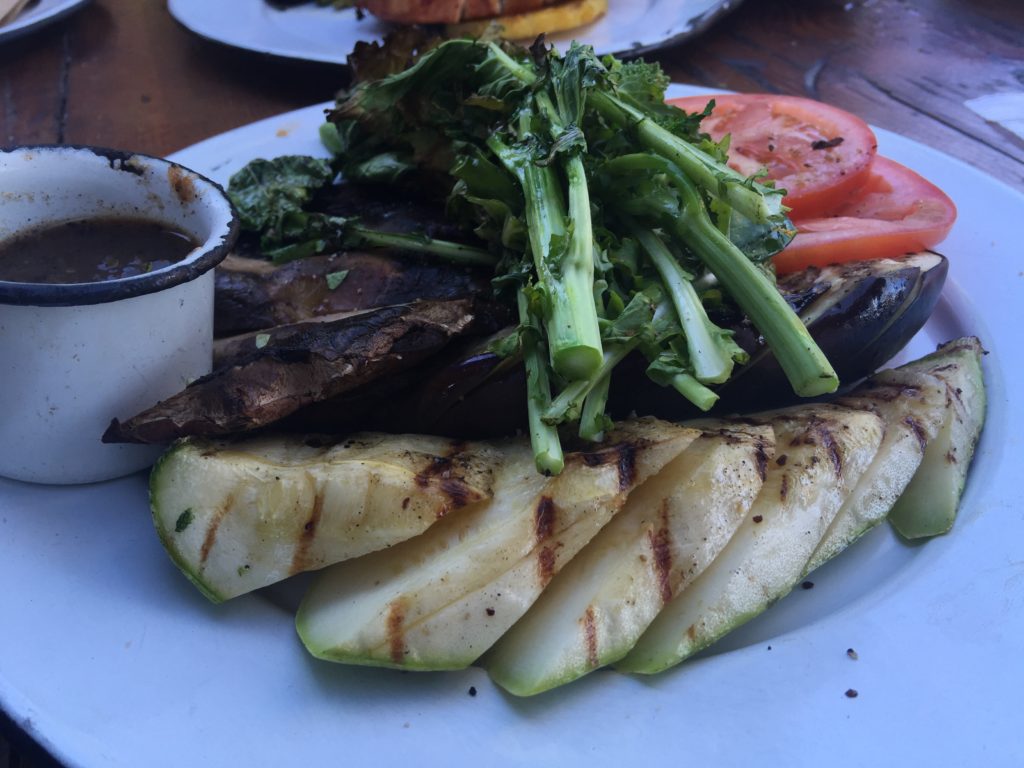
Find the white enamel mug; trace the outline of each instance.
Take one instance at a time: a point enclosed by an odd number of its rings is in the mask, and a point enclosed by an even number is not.
[[[182,389],[187,383],[209,372],[212,364],[213,270],[233,245],[239,224],[224,191],[210,180],[166,160],[120,151],[83,147],[38,147],[0,150],[0,242],[44,225],[85,218],[136,217],[159,221],[200,243],[182,261],[136,276],[99,282],[52,284],[0,281],[0,476],[32,482],[62,484],[96,482],[129,474],[151,465],[162,448],[156,446],[101,443],[101,437],[113,418],[124,420]]]

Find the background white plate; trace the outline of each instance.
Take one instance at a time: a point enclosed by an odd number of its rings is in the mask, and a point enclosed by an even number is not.
[[[0,43],[6,42],[63,18],[85,4],[89,0],[40,0],[35,4],[29,7],[11,23],[0,27]]]
[[[235,47],[283,57],[321,62],[344,64],[357,41],[380,41],[390,26],[367,14],[361,21],[353,8],[340,11],[310,3],[283,10],[277,9],[262,0],[168,0],[169,11],[181,24],[200,36]],[[739,4],[741,0],[612,0],[607,15],[593,23],[564,34],[551,35],[548,40],[561,48],[573,40],[592,45],[598,54],[640,53],[676,43],[702,31],[722,14]]]
[[[949,282],[935,314],[901,358],[917,357],[947,338],[974,332],[991,352],[985,361],[990,411],[955,531],[921,546],[905,547],[884,525],[811,577],[814,589],[799,590],[701,657],[662,675],[646,678],[599,672],[549,695],[521,701],[503,695],[478,668],[455,673],[417,674],[334,665],[314,660],[302,649],[278,592],[248,595],[218,607],[208,604],[165,556],[149,521],[145,476],[90,486],[50,489],[0,480],[0,677],[0,707],[63,761],[88,768],[298,765],[632,765],[638,763],[793,766],[934,765],[1024,765],[1020,704],[1024,673],[1024,494],[1019,483],[1024,409],[1010,398],[1006,383],[1024,375],[1019,327],[1024,291],[1024,261],[1020,241],[1024,196],[944,154],[879,130],[881,151],[922,172],[956,199],[961,217],[942,250],[952,258]],[[322,105],[265,120],[183,150],[173,158],[222,181],[254,156],[320,152],[315,136]]]

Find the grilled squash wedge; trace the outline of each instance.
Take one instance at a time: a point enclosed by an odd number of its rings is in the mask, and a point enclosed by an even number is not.
[[[501,452],[485,444],[464,443],[435,437],[363,434],[337,442],[310,437],[253,438],[236,441],[189,439],[179,442],[162,457],[151,474],[150,493],[154,524],[171,558],[210,600],[219,602],[268,585],[302,571],[312,570],[396,544],[424,531],[437,520],[462,507],[491,497]]]

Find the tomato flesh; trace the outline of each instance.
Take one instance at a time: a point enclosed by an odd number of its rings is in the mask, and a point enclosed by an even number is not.
[[[874,133],[863,120],[841,109],[800,97],[753,94],[726,94],[672,99],[668,102],[688,112],[701,112],[710,99],[716,100],[714,110],[702,123],[702,129],[717,141],[730,134],[729,165],[747,177],[767,167],[768,177],[787,192],[784,202],[791,210],[791,217],[826,216],[866,181],[878,145]]]
[[[880,155],[874,159],[867,182],[830,216],[792,219],[798,232],[791,244],[773,259],[778,273],[783,274],[806,268],[862,259],[894,257],[930,248],[945,238],[956,219],[956,206],[945,193],[913,171]]]

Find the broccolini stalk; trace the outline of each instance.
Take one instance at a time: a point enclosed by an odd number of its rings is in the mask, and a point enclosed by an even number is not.
[[[622,361],[640,342],[641,338],[638,336],[627,341],[605,344],[602,365],[590,378],[573,381],[564,388],[545,410],[542,415],[544,423],[553,425],[568,421],[574,421],[580,418],[585,401],[600,383],[602,379],[610,377],[612,369]]]
[[[539,329],[530,311],[527,295],[524,289],[519,291],[517,299],[520,322],[523,329],[521,340],[524,363],[527,375],[527,405],[531,442],[538,471],[547,474],[559,474],[564,466],[564,457],[556,427],[546,424],[542,419],[542,414],[551,404],[551,392],[547,369],[546,353]]]
[[[671,381],[671,386],[688,400],[703,411],[707,411],[719,400],[718,395],[706,387],[693,377],[688,374],[681,373],[674,376]]]
[[[673,233],[688,245],[713,273],[765,338],[798,395],[808,397],[834,392],[838,386],[837,375],[803,323],[763,272],[746,257],[711,221],[703,202],[692,181],[675,165],[664,158],[646,154],[621,156],[608,162],[605,167],[614,172],[654,171],[663,174],[680,194],[682,205],[680,218],[668,224],[673,227]]]
[[[491,253],[486,250],[463,244],[434,238],[425,235],[384,232],[369,229],[356,225],[350,225],[346,233],[346,245],[353,246],[387,247],[407,251],[436,256],[457,264],[495,267],[499,260]]]
[[[589,377],[600,364],[603,354],[595,302],[593,298],[594,268],[593,252],[594,248],[590,196],[583,162],[578,153],[563,158],[563,167],[568,185],[568,206],[569,242],[558,266],[580,345],[561,365],[555,363],[555,370],[561,375],[571,380]],[[546,93],[536,93],[537,102],[548,121],[551,134],[557,144],[568,130]]]
[[[734,359],[745,360],[746,354],[731,338],[728,334],[711,322],[692,284],[690,276],[685,272],[662,241],[652,232],[635,226],[632,233],[647,253],[660,275],[675,309],[686,339],[687,348],[696,379],[703,383],[724,383],[732,373]]]
[[[601,377],[597,382],[585,400],[580,418],[579,436],[583,439],[596,442],[603,439],[605,429],[610,425],[610,420],[605,413],[610,385],[610,374]]]
[[[488,146],[502,162],[519,180],[523,190],[530,245],[540,286],[543,290],[547,338],[552,367],[561,376],[570,381],[589,378],[601,364],[602,354],[600,337],[593,297],[593,273],[587,274],[585,268],[569,260],[568,254],[556,252],[552,246],[556,243],[567,243],[566,211],[557,176],[551,166],[537,166],[531,149],[509,147],[495,134],[487,140]],[[592,243],[588,235],[587,241],[592,252]]]
[[[623,130],[632,130],[637,139],[648,149],[672,161],[699,185],[704,188],[714,197],[723,199],[740,213],[755,222],[763,223],[771,218],[782,214],[782,193],[752,181],[711,157],[701,150],[662,127],[639,107],[631,105],[609,93],[595,89],[590,94],[589,103],[610,123]]]

